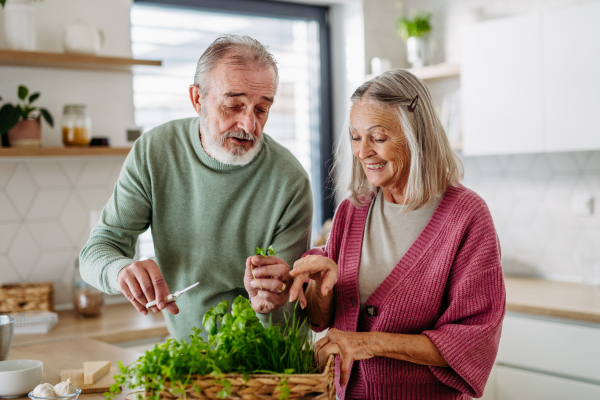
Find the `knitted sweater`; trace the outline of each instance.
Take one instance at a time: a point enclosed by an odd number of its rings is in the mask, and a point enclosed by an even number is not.
[[[464,399],[481,396],[497,353],[505,307],[505,291],[500,262],[500,247],[490,213],[484,201],[471,190],[459,185],[447,190],[426,227],[389,275],[371,296],[365,305],[376,307],[377,316],[359,315],[360,302],[357,279],[364,230],[370,202],[361,207],[355,207],[348,199],[342,202],[336,212],[329,240],[325,247],[312,249],[304,255],[316,254],[331,258],[339,265],[339,278],[334,290],[334,328],[345,331],[380,332],[427,335],[450,366],[446,368],[420,365],[387,357],[378,357],[353,362],[349,382],[345,387],[336,386],[337,396],[343,399]],[[340,374],[339,357],[336,357],[336,376]]]
[[[105,292],[118,294],[117,275],[122,268],[132,263],[138,235],[151,227],[157,263],[172,293],[198,281],[200,285],[181,296],[177,301],[180,311],[176,316],[163,311],[171,336],[188,339],[193,327],[202,328],[202,318],[207,309],[224,300],[232,301],[237,295],[248,296],[243,283],[246,257],[255,254],[256,248],[273,245],[280,257],[290,265],[309,248],[312,213],[312,199],[309,179],[303,167],[290,152],[267,135],[263,133],[261,149],[251,162],[242,166],[223,164],[207,155],[202,146],[199,135],[199,117],[172,121],[151,130],[138,139],[126,160],[112,195],[80,256],[80,271],[85,281]],[[277,323],[281,312],[273,312],[273,322]],[[265,321],[269,315],[260,314]]]

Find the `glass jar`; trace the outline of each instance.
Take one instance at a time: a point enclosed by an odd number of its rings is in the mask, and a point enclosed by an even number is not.
[[[91,120],[88,113],[86,105],[80,104],[76,104],[72,105],[65,105],[63,109],[62,128],[63,140],[64,146],[88,146],[91,140]]]
[[[77,258],[75,264],[76,269],[73,281],[73,301],[74,309],[78,316],[87,317],[94,317],[103,313],[104,309],[104,293],[83,281],[79,272],[79,261]]]

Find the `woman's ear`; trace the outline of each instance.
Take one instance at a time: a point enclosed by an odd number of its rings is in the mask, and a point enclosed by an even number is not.
[[[202,99],[202,94],[200,89],[198,85],[194,84],[189,86],[189,94],[192,105],[198,115],[200,115]]]

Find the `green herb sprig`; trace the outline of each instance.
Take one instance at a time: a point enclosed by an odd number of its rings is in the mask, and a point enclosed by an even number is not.
[[[257,247],[255,255],[261,255],[265,257],[270,256],[276,256],[276,252],[271,244],[266,251],[264,249]],[[263,289],[256,277],[254,273],[254,266],[255,265],[251,264],[251,270],[254,280],[259,288],[263,291]]]
[[[398,29],[397,31],[398,35],[402,37],[404,41],[407,41],[409,37],[413,37],[422,38],[429,34],[432,28],[430,22],[431,16],[432,16],[430,12],[423,12],[413,11],[410,19],[408,18],[402,17],[398,19]]]
[[[193,328],[193,334],[189,336],[190,341],[170,339],[148,351],[133,364],[126,366],[119,362],[120,374],[115,376],[115,383],[105,395],[108,399],[112,399],[123,388],[141,388],[154,400],[160,400],[160,391],[168,390],[174,394],[185,394],[185,388],[191,381],[193,375],[209,375],[215,378],[214,384],[221,384],[222,390],[218,392],[218,398],[224,398],[231,394],[231,385],[222,375],[229,373],[241,373],[246,378],[248,374],[259,373],[267,373],[278,374],[282,379],[279,386],[280,399],[287,399],[289,395],[286,376],[293,373],[314,373],[317,369],[314,363],[314,344],[309,331],[306,327],[307,321],[296,316],[295,307],[290,317],[286,317],[284,327],[271,325],[263,327],[247,299],[240,296],[234,300],[230,314],[227,310],[230,302],[224,301],[209,309],[203,317],[203,324],[209,336],[207,343],[200,335],[200,330]],[[198,394],[203,390],[194,384],[193,388]],[[166,389],[167,382],[171,383],[170,389]]]

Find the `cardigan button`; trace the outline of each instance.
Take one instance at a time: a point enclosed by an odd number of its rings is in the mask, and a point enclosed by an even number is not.
[[[373,306],[367,306],[366,309],[367,314],[372,317],[373,317],[377,316],[378,312],[377,313],[377,308],[376,308]]]

